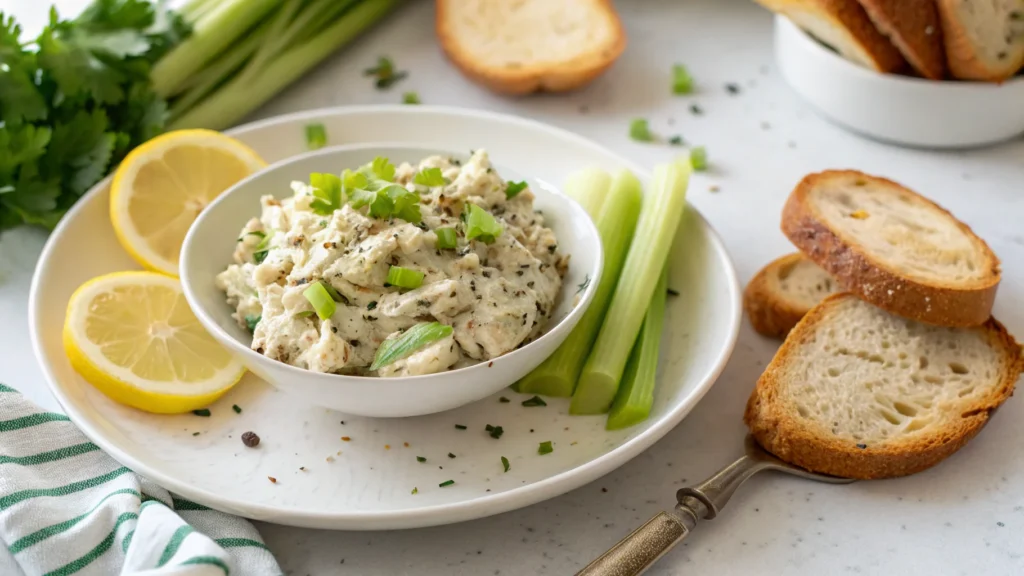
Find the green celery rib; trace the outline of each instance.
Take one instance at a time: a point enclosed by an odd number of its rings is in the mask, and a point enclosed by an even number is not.
[[[621,272],[622,281],[617,285],[599,334],[581,374],[570,405],[570,414],[595,414],[607,412],[615,398],[626,363],[639,332],[683,213],[690,172],[688,164],[673,162],[655,167],[652,191],[645,195],[637,228],[638,233],[631,245]]]
[[[337,49],[350,41],[393,9],[401,0],[364,0],[316,36],[307,40],[268,62],[256,77],[244,82],[233,80],[188,111],[174,119],[168,129],[196,128],[200,127],[218,130],[230,126],[255,109]]]
[[[535,369],[517,383],[518,392],[552,396],[567,397],[572,395],[582,368],[600,327],[617,282],[636,227],[642,203],[642,190],[640,181],[630,172],[623,170],[614,178],[608,195],[596,223],[604,251],[604,266],[601,278],[590,305],[572,332],[559,348]]]
[[[239,39],[242,34],[251,29],[279,4],[281,0],[222,0],[207,12],[203,13],[199,21],[195,23],[193,34],[158,61],[152,70],[151,77],[153,89],[163,97],[179,92],[179,85],[201,69]]]
[[[640,333],[628,359],[622,381],[610,410],[606,426],[609,431],[628,427],[643,421],[649,416],[653,403],[660,344],[664,322],[668,282],[668,265],[666,264],[662,272],[646,313]]]
[[[242,69],[259,48],[267,23],[263,23],[243,41],[237,44],[179,86],[180,93],[173,98],[170,105],[172,115],[180,115],[191,108],[226,82],[237,72]]]
[[[564,190],[567,195],[580,204],[592,219],[596,220],[611,188],[611,176],[603,170],[596,168],[586,168],[573,173],[566,180]]]

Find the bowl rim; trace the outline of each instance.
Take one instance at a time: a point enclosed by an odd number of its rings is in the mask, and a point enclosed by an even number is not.
[[[951,79],[934,80],[912,76],[890,73],[884,73],[864,67],[848,60],[815,38],[783,14],[775,14],[776,34],[784,34],[798,42],[803,50],[827,58],[844,72],[872,81],[888,82],[918,89],[954,91],[995,91],[1021,87],[1024,88],[1024,75],[1018,74],[1003,82],[993,82]]]
[[[544,187],[544,193],[552,194],[566,204],[570,220],[580,219],[586,231],[587,241],[582,246],[596,252],[593,266],[589,271],[590,281],[575,306],[554,324],[549,324],[541,336],[525,345],[486,361],[480,361],[470,365],[435,373],[395,377],[365,376],[315,372],[269,358],[252,350],[223,329],[212,313],[202,306],[193,285],[194,279],[189,271],[190,249],[200,229],[215,207],[250,183],[293,164],[306,161],[312,158],[352,151],[361,151],[385,148],[397,148],[411,151],[439,153],[437,148],[398,142],[384,141],[328,146],[293,156],[271,163],[229,187],[204,209],[190,227],[182,244],[179,260],[179,280],[186,299],[193,313],[204,327],[234,354],[248,361],[272,365],[287,372],[292,376],[303,378],[329,378],[335,383],[386,385],[395,385],[445,376],[468,374],[475,369],[483,370],[490,367],[488,363],[505,363],[534,351],[541,342],[546,342],[556,337],[555,332],[564,330],[567,324],[575,325],[591,304],[604,271],[604,250],[595,224],[579,203],[564,193],[560,186],[548,183],[550,187]],[[552,347],[550,353],[544,355],[544,360],[556,351],[557,347]],[[563,283],[560,293],[572,288]],[[536,181],[531,175],[522,174],[525,178]]]

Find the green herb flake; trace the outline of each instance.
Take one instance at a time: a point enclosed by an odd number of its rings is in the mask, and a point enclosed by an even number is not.
[[[418,488],[416,487],[414,487],[411,492],[412,495],[414,495],[418,494]]]
[[[553,452],[553,446],[551,441],[545,441],[539,443],[538,454],[543,455],[549,454]]]
[[[399,81],[405,78],[408,74],[403,71],[396,71],[393,61],[389,58],[385,56],[379,57],[376,66],[364,70],[364,76],[375,77],[375,88],[383,90],[389,88]]]
[[[459,424],[454,424],[455,428],[459,430],[467,430],[468,428],[467,426]]]
[[[209,409],[203,408],[205,409],[197,409],[192,411],[193,414],[197,416],[204,417],[210,417],[211,413]]]
[[[439,487],[444,488],[455,484],[455,480],[448,480],[439,484]]]
[[[508,459],[504,456],[501,456],[500,458],[503,468],[504,472],[507,473],[510,469],[510,463]]]
[[[401,359],[426,346],[451,335],[454,329],[450,326],[441,324],[436,322],[420,323],[410,328],[396,338],[385,340],[377,350],[374,361],[370,367],[371,372],[381,368]]]
[[[670,145],[677,146],[681,146],[685,143],[681,135],[674,135],[668,141]]]
[[[368,303],[367,308],[368,312],[373,310],[377,307],[378,303],[377,301],[372,301]]]
[[[410,105],[416,105],[423,104],[417,92],[410,91],[403,94],[403,104]]]
[[[527,407],[547,406],[546,402],[540,397],[536,395],[531,398],[522,402],[522,406]]]
[[[331,215],[336,210],[341,208],[343,199],[342,184],[341,178],[335,174],[323,173],[310,173],[310,186],[312,186],[314,199],[310,204],[310,208],[316,213],[322,215]]]
[[[488,423],[485,427],[485,429],[493,439],[500,439],[504,432],[502,426],[493,426]]]
[[[307,147],[310,150],[316,150],[324,147],[327,143],[327,135],[325,126],[320,123],[313,123],[305,126],[305,132]]]
[[[654,137],[650,130],[647,119],[639,118],[633,120],[630,125],[629,135],[631,139],[641,142],[650,142],[654,140]]]
[[[702,171],[706,170],[708,166],[707,153],[705,147],[700,146],[690,149],[690,162],[694,171]]]
[[[261,315],[245,315],[244,319],[246,326],[249,332],[253,332],[261,320]]]
[[[510,181],[506,185],[505,193],[507,199],[511,199],[517,195],[522,191],[528,187],[528,185],[525,181],[515,182]]]
[[[238,404],[233,404],[232,407],[233,411],[237,414],[241,414],[243,412],[242,408],[237,405]]]
[[[692,93],[693,89],[694,81],[687,70],[686,67],[680,64],[675,64],[672,68],[672,92],[676,95],[684,95]]]
[[[499,402],[502,403],[508,403],[512,402],[506,397],[503,396],[499,398]]]
[[[416,456],[416,460],[421,463],[423,463],[427,462],[427,458],[425,457],[420,456]]]
[[[436,167],[430,167],[422,170],[414,176],[414,183],[417,184],[431,187],[442,186],[448,183],[447,179],[443,175],[441,169]]]
[[[450,452],[447,454],[450,459],[452,459],[456,458],[456,455]]]

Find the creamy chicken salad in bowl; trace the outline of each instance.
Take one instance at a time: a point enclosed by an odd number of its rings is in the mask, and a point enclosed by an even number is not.
[[[519,379],[554,351],[573,328],[590,301],[602,268],[601,246],[594,225],[580,206],[550,186],[505,169],[483,149],[459,153],[389,145],[361,145],[326,149],[281,162],[235,185],[202,213],[184,242],[180,264],[182,284],[191,307],[210,333],[241,358],[248,368],[281,390],[297,393],[312,403],[349,413],[373,416],[408,416],[450,409],[487,396]]]

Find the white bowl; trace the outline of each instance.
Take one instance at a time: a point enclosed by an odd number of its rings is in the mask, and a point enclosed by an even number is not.
[[[598,234],[590,218],[580,206],[551,185],[501,166],[499,157],[495,166],[505,179],[529,181],[536,197],[535,206],[544,212],[547,225],[556,233],[561,251],[571,257],[557,306],[545,334],[526,346],[488,362],[442,373],[410,377],[378,378],[316,373],[275,361],[250,349],[252,335],[238,326],[221,290],[215,286],[215,276],[231,263],[238,233],[249,219],[260,214],[260,197],[269,193],[281,199],[291,196],[290,181],[307,181],[311,172],[335,172],[367,163],[377,156],[386,156],[396,164],[438,154],[462,157],[465,153],[384,143],[351,145],[328,148],[276,163],[233,186],[202,212],[185,239],[180,258],[180,276],[184,292],[192,310],[211,335],[240,358],[247,368],[269,383],[308,402],[350,414],[377,417],[401,417],[428,414],[455,408],[488,396],[520,379],[547,357],[564,341],[592,300],[603,268],[603,254]],[[586,285],[574,307],[578,285]]]
[[[967,148],[1005,141],[1024,133],[1024,77],[1014,78],[1002,84],[952,81],[937,81],[875,72],[848,61],[812,38],[785,17],[777,16],[775,22],[775,54],[781,73],[794,90],[829,119],[848,129],[875,139],[908,146],[932,148]]]

